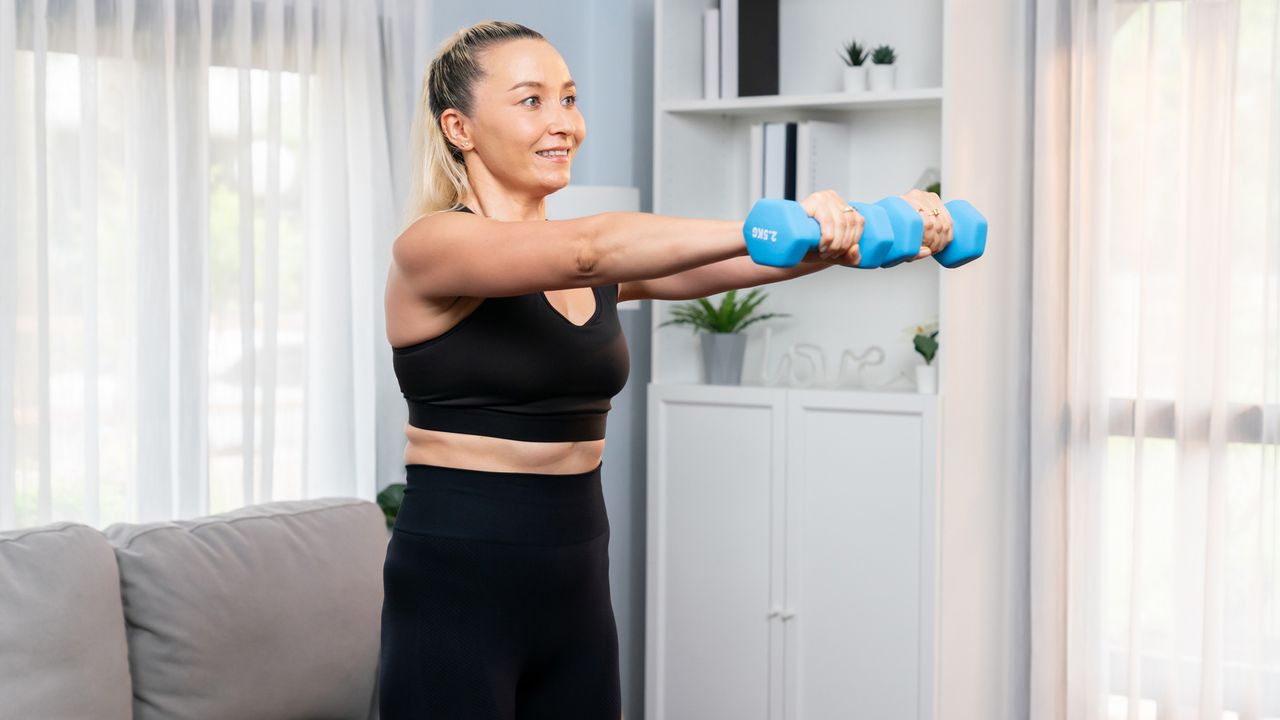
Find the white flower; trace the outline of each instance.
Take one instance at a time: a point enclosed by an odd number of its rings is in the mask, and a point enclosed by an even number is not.
[[[913,340],[915,336],[922,334],[926,335],[930,335],[939,329],[938,321],[936,319],[927,322],[909,326],[903,329],[902,333],[905,338]]]

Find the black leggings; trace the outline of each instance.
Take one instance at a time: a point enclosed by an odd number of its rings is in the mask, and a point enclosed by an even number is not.
[[[609,525],[601,488],[601,465],[578,474],[541,474],[480,471],[419,464],[407,465],[406,489],[385,558],[379,673],[380,720],[620,720],[621,710],[618,641],[608,578]]]

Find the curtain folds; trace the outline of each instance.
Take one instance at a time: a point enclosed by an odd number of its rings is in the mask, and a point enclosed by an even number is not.
[[[1033,269],[1031,343],[1031,718],[1255,718],[1280,716],[1280,546],[1276,535],[1280,390],[1280,13],[1276,0],[1037,0],[1034,39]]]
[[[401,0],[322,2],[318,0],[0,0],[0,156],[15,160],[0,164],[0,491],[0,527],[24,527],[64,518],[99,525],[189,517],[275,499],[346,495],[373,499],[377,488],[403,475],[403,410],[383,329],[382,291],[407,180],[408,129],[428,51],[427,5]]]

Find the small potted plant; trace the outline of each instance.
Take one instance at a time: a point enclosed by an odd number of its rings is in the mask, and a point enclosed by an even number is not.
[[[940,175],[939,170],[935,167],[930,166],[925,169],[912,187],[941,195]]]
[[[754,288],[739,302],[735,290],[728,290],[717,308],[704,297],[672,307],[672,319],[662,322],[659,327],[671,324],[689,325],[696,334],[701,329],[701,345],[704,374],[707,383],[733,385],[740,384],[746,337],[742,331],[753,323],[775,317],[785,317],[788,313],[772,313],[754,314],[754,310],[768,295],[762,291]]]
[[[932,362],[939,348],[939,344],[937,340],[938,328],[936,321],[922,325],[917,325],[910,329],[913,334],[913,344],[916,352],[924,358],[925,364],[916,366],[917,391],[921,393],[936,394],[937,382],[937,367]]]
[[[896,54],[895,50],[889,45],[880,45],[873,50],[872,57],[872,66],[869,71],[869,88],[873,91],[894,89],[895,84]]]
[[[391,483],[376,495],[376,502],[382,510],[386,519],[387,528],[389,533],[393,529],[395,520],[403,500],[406,483]]]
[[[867,86],[867,68],[865,64],[868,54],[861,44],[856,41],[851,41],[843,47],[845,48],[841,58],[846,65],[843,71],[843,85],[845,93],[854,93],[866,91]]]

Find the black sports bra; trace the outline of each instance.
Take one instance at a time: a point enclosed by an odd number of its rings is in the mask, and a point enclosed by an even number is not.
[[[408,346],[392,347],[394,370],[401,390],[408,404],[410,424],[420,428],[532,441],[572,441],[604,438],[611,398],[623,389],[629,376],[629,351],[616,313],[618,283],[593,288],[597,310],[582,326],[575,325],[551,306],[543,291],[514,296],[486,298],[469,314],[441,335]],[[462,205],[454,210],[472,212]]]

